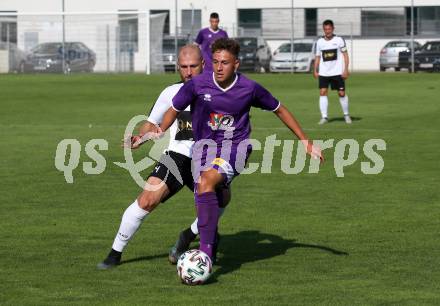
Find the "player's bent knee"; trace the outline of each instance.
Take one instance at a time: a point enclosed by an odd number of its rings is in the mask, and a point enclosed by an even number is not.
[[[344,97],[345,95],[345,91],[342,91],[342,90],[338,92],[339,96],[340,97]]]
[[[222,176],[216,170],[212,169],[205,171],[201,173],[199,181],[197,185],[197,193],[199,194],[207,192],[214,192],[216,188],[217,184],[221,183]]]
[[[149,212],[153,210],[160,204],[161,198],[153,192],[148,191],[144,191],[139,195],[138,200],[137,198],[139,207]]]
[[[214,185],[207,179],[205,179],[201,178],[200,181],[197,186],[197,190],[198,194],[209,192],[213,192],[215,189],[215,185]]]
[[[320,92],[320,96],[327,96],[328,92],[328,90],[326,89],[321,89]]]

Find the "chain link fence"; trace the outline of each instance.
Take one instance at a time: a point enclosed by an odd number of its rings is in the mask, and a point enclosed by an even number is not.
[[[10,13],[0,13],[0,73],[16,72],[23,73],[40,73],[44,72],[65,73],[91,72],[100,73],[161,73],[175,70],[177,49],[184,44],[193,42],[202,25],[201,9],[179,10],[180,19],[178,28],[169,21],[169,11],[125,11],[94,13],[36,14]],[[241,59],[244,67],[251,71],[278,72],[310,71],[314,60],[313,44],[322,33],[321,23],[326,19],[332,19],[335,23],[335,33],[346,40],[351,62],[349,67],[353,71],[377,71],[391,68],[400,69],[397,65],[400,52],[411,49],[411,30],[414,35],[414,47],[418,48],[428,41],[440,40],[440,5],[433,7],[414,7],[412,22],[410,7],[371,8],[293,8],[241,9],[237,9],[237,23],[220,23],[221,27],[232,37],[240,38],[243,48]],[[410,61],[407,55],[406,68]]]
[[[48,14],[44,15],[18,14],[6,16],[0,16],[0,20],[8,20],[2,23],[1,33],[5,33],[0,44],[0,72],[41,73],[45,72],[60,73],[95,72],[114,73],[137,72],[148,73],[163,72],[162,58],[163,26],[167,14],[149,14],[149,12],[137,12],[124,11],[115,13],[65,14]]]

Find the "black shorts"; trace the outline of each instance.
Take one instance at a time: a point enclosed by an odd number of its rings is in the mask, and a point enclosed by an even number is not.
[[[330,87],[328,86],[330,85],[332,90],[344,90],[345,92],[345,81],[340,74],[336,76],[319,76],[319,89],[326,88]]]
[[[152,172],[148,177],[156,177],[160,179],[165,182],[168,187],[170,192],[167,197],[166,197],[161,201],[164,202],[181,190],[186,185],[192,192],[194,189],[194,181],[191,169],[192,159],[182,154],[176,152],[170,151],[166,151],[161,158],[156,164]],[[177,173],[169,170],[175,167],[171,161],[171,160],[175,163]],[[181,181],[172,173],[180,174]]]

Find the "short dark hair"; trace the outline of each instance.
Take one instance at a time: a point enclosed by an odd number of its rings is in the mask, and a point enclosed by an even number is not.
[[[238,42],[236,40],[228,38],[221,38],[219,39],[218,39],[213,43],[211,47],[212,53],[214,53],[217,51],[225,50],[229,52],[235,56],[237,59],[240,51],[240,46]]]
[[[217,19],[219,19],[219,14],[215,12],[213,12],[210,14],[210,18]]]
[[[323,22],[323,26],[325,26],[329,25],[333,27],[334,29],[334,24],[332,20],[328,19]]]

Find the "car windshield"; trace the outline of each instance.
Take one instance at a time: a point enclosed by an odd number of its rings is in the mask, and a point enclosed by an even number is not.
[[[257,46],[257,38],[238,38],[237,40],[239,43],[241,47],[250,48],[256,48]]]
[[[311,43],[294,43],[294,51],[297,52],[311,52],[312,50],[313,44]],[[291,52],[291,45],[289,42],[288,44],[284,44],[280,46],[279,51],[280,52],[282,53]]]
[[[40,53],[55,54],[62,50],[62,43],[47,43],[38,45],[33,49],[32,48],[32,52],[36,53]]]
[[[421,49],[421,50],[426,51],[440,51],[440,42],[427,42]]]
[[[174,53],[175,51],[175,40],[173,39],[164,39],[163,42],[162,46],[164,54],[165,53]],[[178,49],[186,44],[186,40],[182,39],[178,39]]]
[[[400,42],[396,41],[398,42],[390,42],[385,46],[388,48],[403,48],[401,47],[405,48],[409,47],[409,42]]]

